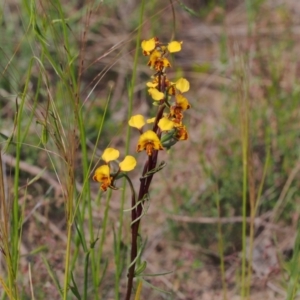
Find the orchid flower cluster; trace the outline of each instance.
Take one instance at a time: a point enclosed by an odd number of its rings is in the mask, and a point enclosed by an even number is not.
[[[136,165],[136,161],[134,157],[129,155],[126,156],[123,161],[119,162],[118,169],[114,173],[111,165],[112,161],[118,160],[119,154],[119,150],[112,148],[106,148],[101,157],[104,160],[105,164],[97,168],[93,177],[93,180],[102,183],[100,187],[102,191],[106,191],[108,187],[113,189],[117,189],[114,185],[114,181],[118,176],[121,172],[125,172],[130,171],[134,169]]]
[[[175,82],[171,82],[166,75],[166,69],[172,66],[168,59],[168,54],[180,51],[182,42],[173,41],[166,45],[162,43],[156,37],[149,40],[144,40],[142,43],[143,54],[149,57],[148,66],[156,72],[151,78],[153,80],[147,83],[148,91],[154,102],[153,104],[161,107],[156,117],[151,118],[146,121],[142,115],[133,115],[129,121],[129,125],[136,128],[140,131],[141,135],[138,142],[137,148],[137,152],[145,150],[150,157],[154,150],[159,150],[168,149],[179,141],[188,139],[188,134],[186,128],[182,122],[184,111],[190,108],[190,104],[183,94],[188,91],[190,86],[188,81],[184,78],[180,78]],[[147,123],[154,123],[153,129],[143,132],[142,127]],[[169,112],[163,113],[166,107]],[[176,98],[171,102],[172,97]]]
[[[133,281],[135,277],[139,276],[146,266],[145,262],[136,268],[138,257],[143,250],[138,251],[139,246],[138,239],[140,237],[139,228],[142,216],[146,213],[144,204],[149,198],[149,190],[154,174],[162,169],[166,165],[162,162],[157,168],[157,161],[159,150],[167,150],[180,141],[188,139],[188,134],[185,126],[183,123],[183,115],[186,110],[190,108],[190,104],[183,94],[189,90],[190,84],[185,78],[180,78],[174,82],[170,81],[167,76],[166,70],[172,66],[168,58],[171,53],[175,53],[181,50],[182,42],[174,41],[167,44],[162,43],[155,37],[148,40],[144,40],[141,45],[144,55],[149,57],[148,66],[155,72],[151,77],[151,81],[147,82],[148,93],[154,101],[153,104],[158,107],[157,112],[155,116],[147,120],[143,116],[139,114],[132,116],[128,122],[129,126],[137,128],[140,134],[136,148],[137,153],[145,150],[147,155],[140,180],[139,191],[137,194],[130,179],[125,173],[134,169],[136,165],[135,157],[128,155],[117,165],[112,163],[119,158],[119,151],[113,148],[107,148],[103,153],[102,158],[105,164],[96,169],[92,180],[99,182],[102,191],[106,191],[107,188],[116,189],[114,182],[121,177],[125,177],[129,183],[132,191],[131,202],[131,260],[127,276],[127,287],[126,300],[130,300],[133,287]],[[152,129],[144,130],[145,124],[151,124]]]
[[[165,149],[169,149],[179,141],[188,139],[188,134],[185,125],[182,123],[184,111],[190,108],[190,104],[183,94],[189,90],[190,86],[189,82],[184,78],[179,78],[176,82],[172,82],[167,78],[166,71],[171,65],[168,56],[172,53],[181,51],[182,42],[174,41],[167,44],[162,43],[155,37],[148,40],[144,40],[141,45],[144,55],[149,57],[148,66],[154,70],[155,74],[151,76],[151,81],[147,82],[148,92],[154,102],[153,104],[159,107],[156,117],[145,120],[144,116],[138,114],[131,117],[128,123],[131,127],[137,128],[141,134],[135,151],[140,152],[145,150],[148,156],[152,156],[154,152]],[[132,156],[126,156],[124,160],[119,163],[119,169],[112,173],[111,162],[118,159],[119,155],[119,151],[113,148],[107,148],[102,155],[105,164],[96,169],[93,180],[101,183],[100,190],[105,191],[109,188],[115,189],[114,180],[119,177],[119,173],[130,171],[136,166],[136,159]],[[143,126],[148,123],[149,124],[153,123],[152,130],[143,131]]]

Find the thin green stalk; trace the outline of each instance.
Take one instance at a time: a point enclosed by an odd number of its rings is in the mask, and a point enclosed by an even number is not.
[[[67,93],[66,99],[69,99],[69,104],[73,105],[73,110],[75,113],[74,119],[78,120],[75,107],[73,100],[77,86],[74,74],[73,63],[72,65],[73,58],[71,57],[67,31],[67,26],[64,17],[60,1],[55,1],[55,7],[59,13],[61,20],[60,24],[62,28],[64,42],[67,58],[66,69],[62,68],[59,62],[54,59],[48,49],[46,41],[39,31],[36,31],[35,25],[37,27],[36,18],[37,14],[35,10],[34,2],[31,2],[30,11],[31,24],[36,35],[37,40],[39,41],[43,49],[43,53],[47,58],[58,75]],[[70,270],[70,257],[72,232],[73,218],[74,220],[73,211],[74,181],[74,160],[75,154],[74,150],[76,137],[74,130],[69,130],[70,135],[68,141],[68,149],[60,144],[58,146],[63,153],[63,157],[67,160],[67,173],[68,179],[67,188],[68,190],[66,202],[66,211],[67,233],[67,240],[65,264],[63,298],[67,300],[67,293],[69,288]],[[55,112],[55,103],[52,103],[53,114],[59,117],[59,113]],[[55,128],[57,129],[56,135],[60,136],[59,128]],[[69,79],[71,79],[72,84],[70,85]],[[50,20],[48,24],[51,24]]]
[[[98,261],[97,263],[100,267],[102,262],[101,262],[103,250],[103,248],[106,236],[106,230],[108,219],[108,215],[110,202],[112,194],[112,193],[111,189],[109,189],[106,196],[106,200],[104,216],[102,224],[102,231],[98,253]]]
[[[124,209],[124,205],[126,197],[126,183],[124,179],[123,183],[122,188],[121,202],[119,218],[119,225],[116,238],[116,240],[115,262],[116,269],[115,274],[115,299],[120,299],[120,291],[119,293],[120,287],[120,280],[122,271],[121,266],[122,268],[121,259],[122,259],[120,254],[123,225]],[[129,130],[127,129],[126,145],[127,145],[129,140],[128,136],[129,136],[128,132]]]
[[[241,69],[242,74],[240,74],[242,78],[240,84],[242,88],[242,94],[244,94],[241,99],[242,101],[242,118],[241,122],[242,132],[242,156],[243,172],[242,195],[242,214],[243,218],[242,227],[242,259],[241,294],[243,300],[250,295],[250,288],[251,272],[250,268],[248,269],[247,284],[246,281],[247,270],[246,265],[247,254],[246,233],[247,221],[246,223],[247,213],[247,200],[249,173],[249,122],[249,117],[248,88],[247,83],[245,79],[246,74],[244,64]],[[248,20],[248,34],[251,35],[253,28],[254,21],[253,16],[254,9],[253,5],[250,0],[245,0],[246,7]],[[251,206],[250,216],[254,218],[255,211]],[[251,236],[251,229],[252,225],[250,225],[250,238]]]
[[[42,80],[42,73],[43,72],[39,73],[37,84],[36,91],[33,102],[33,107],[32,105],[31,110],[29,118],[27,125],[22,130],[23,134],[23,138],[22,142],[24,142],[24,140],[28,133],[34,117],[36,108],[38,103],[38,98]],[[35,60],[37,61],[39,65],[43,70],[44,72],[43,63],[44,55],[42,50],[41,57],[41,59],[38,59],[35,57],[32,58],[29,66],[30,73],[32,68],[33,62]]]
[[[86,254],[85,258],[84,269],[84,281],[83,296],[83,300],[87,300],[88,298],[87,299],[88,283],[88,275],[89,261],[90,253],[92,252],[88,251]]]
[[[89,170],[88,155],[86,145],[86,136],[83,118],[82,114],[82,110],[78,110],[80,111],[75,112],[78,117],[78,124],[80,140],[81,158],[82,167],[84,182],[81,194],[77,199],[76,208],[75,214],[81,215],[78,219],[78,226],[81,233],[82,239],[86,245],[86,242],[83,225],[84,215],[85,217],[86,206],[88,206],[89,216],[88,221],[89,219],[89,232],[91,241],[94,241],[94,233],[92,224],[91,205],[91,198],[89,176]],[[95,266],[95,258],[94,251],[95,250],[91,249],[91,256],[92,266]],[[75,250],[77,254],[80,250],[78,249],[80,245],[78,237],[76,239],[76,248]],[[84,199],[82,205],[81,210],[79,210],[80,200]],[[74,255],[73,261],[74,266],[78,255]],[[93,274],[96,268],[92,268],[92,272]],[[94,279],[94,273],[92,277]],[[78,105],[76,108],[78,109]]]
[[[241,64],[238,75],[240,79],[239,84],[239,95],[241,114],[241,130],[242,152],[243,177],[242,186],[242,214],[243,218],[242,227],[242,259],[241,282],[241,296],[244,300],[246,296],[247,287],[245,286],[246,282],[246,249],[247,245],[246,244],[247,212],[247,203],[248,183],[248,179],[249,147],[249,112],[248,89],[248,84],[246,76],[246,70],[243,58],[241,58],[240,64]]]
[[[266,160],[264,166],[262,178],[260,184],[257,195],[256,205],[255,208],[255,212],[256,212],[260,204],[260,201],[263,190],[263,186],[264,186],[268,169],[270,164],[271,156],[271,150],[270,141],[268,141],[267,145],[266,156]]]
[[[91,251],[91,256],[92,276],[94,288],[95,293],[94,294],[95,300],[100,299],[97,291],[100,279],[98,259],[96,258],[94,248]],[[82,217],[84,216],[84,212],[87,204],[88,212],[88,222],[90,237],[90,239],[93,243],[95,239],[94,232],[93,219],[93,215],[92,202],[90,196],[90,186],[88,182],[88,198],[87,196],[88,201],[84,201],[83,208]],[[100,126],[98,132],[96,140],[95,145],[98,145],[101,135],[105,119],[108,109],[108,105],[109,105],[112,93],[112,90],[110,90],[107,98]],[[85,177],[84,186],[89,179],[89,174],[91,169],[92,163],[97,147],[95,146],[94,150],[90,164],[84,172],[84,179]],[[81,138],[81,143],[85,145],[85,140],[86,141],[83,118],[82,114],[81,112],[79,120],[81,129],[80,130],[84,133]],[[87,165],[87,155],[86,146],[84,146],[85,150],[84,156],[84,160],[86,160]]]
[[[56,7],[59,13],[61,20],[63,34],[64,40],[64,44],[66,51],[68,59],[67,58],[69,70],[69,74],[71,77],[73,90],[78,92],[77,82],[74,69],[73,58],[71,54],[71,49],[69,39],[69,33],[70,35],[69,29],[67,25],[62,7],[62,3],[60,0],[56,0]],[[80,95],[77,95],[77,100],[79,96]]]
[[[76,241],[76,246],[72,260],[72,269],[74,268],[79,252],[79,247],[81,240],[84,244],[84,251],[87,251],[85,234],[84,233],[83,222],[85,214],[86,206],[88,210],[88,224],[91,244],[95,243],[94,229],[93,225],[92,202],[90,196],[90,189],[89,178],[90,171],[92,167],[93,161],[97,147],[95,146],[94,150],[92,154],[91,161],[89,165],[87,159],[88,158],[87,151],[85,144],[86,139],[84,123],[83,118],[83,111],[81,111],[77,114],[79,115],[80,141],[83,146],[84,144],[83,155],[82,153],[84,167],[83,176],[84,180],[83,185],[83,191],[77,199],[75,212],[76,212],[78,223],[78,229],[81,236],[77,236]],[[100,271],[97,257],[95,256],[94,246],[89,249],[91,259],[85,262],[91,264],[93,286],[94,288],[94,294],[95,300],[100,298],[99,297],[97,290],[99,286],[100,276]],[[100,126],[99,127],[97,136],[95,144],[98,145],[102,131],[106,115],[108,110],[108,106],[111,98],[111,90],[110,90],[105,106]],[[81,211],[79,211],[79,206],[82,199],[88,199],[83,202]],[[84,287],[84,294],[85,296],[88,288],[86,284]]]
[[[67,296],[69,284],[69,275],[70,257],[71,244],[72,230],[72,222],[69,220],[67,220],[67,245],[66,249],[65,266],[64,280],[63,295],[63,299],[66,300],[67,300]]]
[[[70,270],[71,244],[72,238],[73,216],[73,206],[74,186],[73,167],[72,162],[68,162],[69,166],[68,165],[69,173],[68,171],[69,178],[67,179],[71,180],[67,183],[68,187],[67,199],[66,208],[67,233],[67,244],[66,248],[65,267],[64,277],[63,298],[65,300],[67,300],[67,296],[69,288],[70,275],[69,270]]]
[[[250,160],[251,155],[249,149],[249,111],[248,92],[248,88],[246,80],[241,82],[245,90],[242,91],[246,94],[243,105],[243,112],[242,116],[243,120],[242,122],[243,132],[242,140],[243,156],[243,202],[242,211],[243,215],[242,232],[242,299],[249,298],[250,296],[251,272],[252,250],[248,258],[249,262],[248,270],[246,267],[247,251],[247,247],[253,248],[254,228],[254,219],[256,211],[255,206],[253,202],[255,198],[253,187],[250,182],[252,178],[251,171],[251,167],[249,166]],[[254,26],[254,16],[255,12],[253,4],[250,0],[245,0],[247,14],[248,20],[248,33],[249,37],[252,34]],[[251,219],[250,228],[250,245],[246,245],[246,228],[247,224],[246,221],[247,213],[246,209],[247,201],[247,195],[249,189],[250,215]],[[242,77],[246,76],[245,71]],[[241,69],[244,71],[246,69]]]
[[[243,152],[243,180],[242,201],[242,214],[243,218],[242,227],[242,245],[243,249],[242,254],[242,281],[241,279],[242,287],[242,299],[244,299],[245,295],[245,288],[246,266],[246,246],[247,248],[246,241],[246,229],[247,221],[246,223],[247,213],[247,183],[248,177],[247,154],[248,150],[247,135],[247,130],[245,130],[243,140],[242,150]]]
[[[250,244],[248,245],[249,249],[249,253],[248,262],[252,262],[253,257],[254,237],[254,232],[255,234],[254,227],[254,219],[256,215],[258,209],[263,188],[265,182],[266,176],[270,161],[271,153],[271,148],[272,147],[268,146],[265,164],[264,163],[264,168],[262,177],[258,191],[255,203],[253,208],[251,205],[250,217],[251,215],[250,229],[249,236]],[[247,288],[248,288],[247,292],[248,298],[250,295],[251,278],[252,272],[252,268],[251,263],[249,263],[248,270],[248,277]]]
[[[300,260],[299,262],[300,242],[300,226],[298,222],[298,227],[296,239],[293,250],[293,255],[292,259],[290,263],[290,276],[288,285],[287,290],[287,295],[286,300],[291,300],[295,299],[297,293],[299,288],[299,276],[300,278],[299,266]]]
[[[72,129],[70,132],[70,136],[69,147],[73,148],[68,150],[68,155],[67,153],[68,161],[68,181],[67,185],[68,190],[66,208],[67,230],[67,242],[65,263],[63,297],[64,300],[67,300],[67,296],[69,287],[70,273],[71,244],[72,238],[72,230],[74,218],[73,202],[74,192],[74,165],[75,153],[74,149],[76,141],[76,134]],[[69,93],[70,103],[73,107],[74,115],[75,120],[78,122],[78,111],[79,107],[76,103],[71,101],[78,99],[78,94],[76,97],[76,91],[78,91],[77,83],[75,73],[74,71],[73,58],[71,54],[71,50],[69,40],[68,28],[60,1],[55,1],[55,6],[61,18],[60,22],[62,30],[64,46],[66,51],[67,59],[67,63],[65,73],[62,78],[64,83],[64,85]],[[70,87],[69,80],[70,79],[72,83]]]
[[[76,91],[74,94],[75,103],[74,104],[74,111],[77,128],[79,128],[80,143],[84,182],[82,192],[78,198],[76,204],[76,208],[74,214],[79,214],[78,223],[78,228],[82,234],[81,235],[81,239],[84,244],[86,244],[86,241],[83,228],[83,222],[85,214],[86,209],[86,205],[91,206],[91,198],[89,177],[89,173],[90,167],[88,163],[88,156],[86,144],[86,136],[83,117],[83,112],[80,108],[79,100],[80,88],[80,78],[82,70],[80,69],[78,73],[79,73],[78,77],[76,80],[74,69],[70,66],[69,74],[71,75],[73,86],[74,91]],[[67,53],[68,57],[68,61],[71,62],[73,59],[71,55],[68,37],[67,32],[68,28],[65,23],[64,16],[61,5],[59,7],[59,12],[62,20],[63,26],[63,33],[66,44]],[[76,240],[76,246],[75,251],[76,255],[74,255],[72,265],[73,265],[72,270],[73,269],[76,261],[79,250],[78,248],[80,244],[79,242],[79,238],[77,235]],[[89,231],[91,240],[94,241],[94,233],[93,228],[91,225],[92,220],[92,216],[89,214]],[[91,249],[91,254],[92,266],[95,266],[95,257],[93,249]],[[81,211],[79,208],[81,198],[84,199]],[[84,51],[84,41],[82,41],[83,45],[82,51]],[[96,268],[92,268],[92,272],[94,273],[95,269]],[[80,61],[80,68],[82,67],[81,63]],[[93,279],[96,276],[92,275]],[[85,53],[80,53],[83,55]]]
[[[13,268],[12,270],[11,251],[9,243],[9,215],[6,202],[5,194],[4,179],[4,175],[2,167],[3,166],[2,159],[1,148],[0,150],[0,217],[2,222],[0,224],[0,230],[2,237],[0,246],[1,248],[1,252],[3,251],[5,254],[4,258],[6,265],[8,276],[8,287],[4,279],[0,275],[0,283],[5,293],[3,291],[2,299],[4,299],[6,293],[10,299],[15,299],[11,293],[13,291],[14,281],[15,283]]]
[[[222,230],[222,226],[221,222],[218,222],[218,245],[220,260],[220,266],[222,279],[222,283],[223,299],[226,300],[227,298],[227,288],[225,275],[225,271],[224,252],[223,237]],[[216,204],[219,218],[221,217],[220,212],[221,212],[220,205],[220,200],[218,187],[217,186],[216,195]]]
[[[11,252],[12,260],[11,258],[12,268],[12,273],[14,277],[12,290],[15,297],[17,298],[18,293],[16,283],[17,272],[19,259],[19,243],[20,237],[21,215],[19,209],[19,202],[18,204],[19,196],[19,182],[20,170],[19,166],[21,153],[22,143],[25,137],[23,134],[22,117],[25,104],[28,87],[29,85],[32,66],[32,61],[30,61],[24,89],[21,98],[21,102],[19,106],[16,98],[16,105],[17,109],[16,113],[17,117],[16,130],[16,160],[14,182],[14,198],[12,210],[12,225]]]
[[[253,31],[254,23],[254,18],[255,12],[254,7],[253,0],[245,0],[246,9],[248,22],[248,32],[250,35]]]
[[[115,275],[115,299],[119,299],[120,281],[121,275],[120,250],[122,234],[123,225],[124,209],[124,205],[126,198],[126,182],[124,179],[122,187],[121,203],[119,219],[120,224],[118,229],[117,236],[115,259],[116,270]],[[143,0],[141,4],[140,11],[140,16],[139,23],[140,25],[137,33],[136,42],[134,61],[132,76],[128,92],[129,101],[128,106],[128,120],[132,114],[133,98],[133,94],[136,81],[137,67],[138,62],[141,37],[141,33],[144,14],[145,5],[145,1]],[[125,154],[128,154],[130,142],[131,129],[128,125],[126,135],[126,145]]]
[[[248,87],[248,83],[245,78],[247,74],[243,64],[242,70],[243,74],[241,74],[242,79],[240,84],[243,88],[244,97],[242,98],[243,102],[242,107],[243,112],[242,113],[242,147],[243,155],[242,153],[243,169],[243,188],[242,192],[243,198],[242,203],[242,213],[243,217],[242,228],[242,276],[241,285],[242,283],[241,291],[242,299],[249,298],[250,294],[251,272],[252,272],[251,265],[252,254],[248,257],[249,261],[249,266],[247,271],[246,265],[247,255],[247,250],[246,237],[246,230],[247,224],[246,220],[247,216],[247,195],[249,190],[250,212],[251,221],[250,226],[250,248],[253,247],[254,229],[254,219],[256,211],[255,207],[255,203],[254,186],[251,186],[251,169],[249,165],[250,161],[249,140],[249,110]],[[245,0],[247,14],[248,20],[248,33],[249,37],[252,34],[254,26],[254,14],[255,12],[253,3],[251,3],[251,0]]]
[[[85,234],[84,236],[83,222],[85,214],[86,209],[86,205],[90,206],[91,204],[90,192],[89,175],[88,156],[86,146],[86,138],[83,118],[82,111],[78,110],[78,105],[75,109],[75,114],[77,115],[78,125],[79,131],[82,163],[83,169],[83,175],[84,181],[82,191],[75,204],[76,205],[75,209],[74,214],[78,216],[77,219],[78,230],[82,233],[81,236],[81,241],[86,244]],[[74,254],[72,258],[71,269],[74,269],[75,265],[79,252],[80,240],[78,236],[76,236],[76,240],[75,245]],[[94,240],[94,236],[93,227],[89,226],[90,235],[92,241]],[[92,264],[94,267],[95,263],[94,253],[93,249],[91,255]],[[80,201],[82,199],[84,199],[81,210],[79,209]],[[89,225],[92,221],[91,215],[89,217]],[[94,271],[94,268],[91,269]]]

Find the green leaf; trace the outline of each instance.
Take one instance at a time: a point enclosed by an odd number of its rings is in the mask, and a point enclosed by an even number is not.
[[[58,278],[54,272],[52,268],[44,256],[42,256],[42,259],[45,265],[48,272],[48,273],[53,281],[61,297],[62,299],[63,297],[62,288],[61,288]]]
[[[143,281],[144,283],[149,286],[153,289],[160,292],[167,294],[172,294],[170,292],[166,291],[155,286],[144,280]]]
[[[147,262],[146,261],[142,262],[136,269],[135,272],[135,276],[139,276],[146,268],[147,266]]]
[[[74,286],[71,286],[70,284],[70,288],[74,296],[79,300],[81,300],[80,292],[79,294],[78,288],[74,279],[73,272],[71,272],[71,279]]]
[[[192,9],[186,6],[185,4],[178,0],[179,3],[182,8],[190,14],[194,16],[199,17],[199,15]]]

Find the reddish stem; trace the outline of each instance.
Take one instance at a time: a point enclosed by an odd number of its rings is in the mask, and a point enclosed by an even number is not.
[[[150,185],[153,177],[154,173],[146,177],[144,176],[156,167],[158,155],[158,151],[155,150],[145,163],[142,175],[142,178],[140,178],[140,187],[138,196],[137,200],[140,201],[135,210],[134,208],[131,214],[133,223],[131,227],[132,232],[131,251],[131,261],[132,265],[129,269],[127,277],[128,277],[126,297],[125,300],[130,300],[131,295],[133,286],[133,282],[135,275],[135,270],[136,262],[132,263],[137,257],[138,247],[137,242],[140,223],[141,219],[140,218],[142,214],[143,210],[143,204],[147,198],[146,196],[149,192]],[[161,134],[158,127],[158,121],[162,118],[165,105],[164,104],[160,106],[153,126],[153,130],[160,137]],[[165,92],[165,74],[161,73],[162,74],[158,74],[159,90]],[[132,203],[133,207],[135,204]]]

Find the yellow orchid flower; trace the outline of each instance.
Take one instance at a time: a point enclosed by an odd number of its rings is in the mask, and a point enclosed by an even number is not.
[[[190,105],[188,101],[185,97],[180,94],[179,94],[175,96],[176,98],[176,103],[170,107],[170,116],[175,118],[177,121],[181,122],[183,116],[182,112],[190,108]]]
[[[139,137],[137,148],[137,152],[142,152],[140,151],[146,150],[146,152],[150,157],[152,154],[154,149],[155,150],[163,150],[163,147],[157,135],[154,131],[150,130],[148,130]]]
[[[168,59],[162,56],[165,54],[160,50],[154,50],[150,55],[149,61],[148,62],[148,66],[151,68],[156,70],[157,71],[162,71],[164,68],[171,67],[171,65]]]
[[[105,165],[98,167],[95,171],[93,178],[93,180],[98,182],[101,183],[100,187],[102,191],[106,191],[109,186],[110,188],[112,176],[111,178],[110,175],[110,169],[108,165]]]

